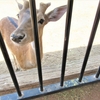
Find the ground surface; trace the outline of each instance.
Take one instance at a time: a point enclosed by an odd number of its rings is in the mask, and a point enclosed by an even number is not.
[[[77,48],[84,47],[84,52],[85,52],[88,41],[90,34],[92,26],[92,24],[94,19],[97,6],[99,0],[74,0],[73,15],[71,29],[69,50],[72,49]],[[43,39],[43,43],[44,57],[42,62],[43,66],[54,66],[56,65],[61,66],[61,62],[62,52],[64,37],[65,20],[66,14],[59,20],[60,21],[54,23],[50,23],[45,27],[44,32]],[[96,84],[94,84],[83,87],[70,90],[56,94],[55,94],[41,98],[35,99],[38,100],[99,100],[100,96],[99,94],[100,92],[100,83]],[[16,17],[17,12],[18,14],[18,9],[15,1],[13,0],[0,0],[0,19],[6,16],[12,16]],[[68,2],[65,0],[60,1],[56,0],[43,0],[40,2],[51,2],[52,4],[50,8],[49,8],[47,12],[48,12],[54,8],[61,5],[64,5]],[[8,71],[5,63],[2,56],[1,51],[0,54],[0,74],[8,73]],[[96,51],[94,52],[99,51],[100,38],[100,25],[99,25],[95,39],[94,44],[98,46],[98,49],[93,49]],[[69,54],[68,57],[71,62],[74,58],[72,57],[74,52],[72,52],[71,55]],[[37,7],[40,1],[40,0],[36,0],[37,2]],[[20,1],[22,2],[23,1],[19,0]],[[80,53],[80,52],[81,51],[77,52]],[[78,57],[77,55],[76,59]],[[11,57],[12,59],[12,56]],[[70,57],[71,56],[71,59]]]
[[[33,100],[100,100],[100,83],[94,83],[96,84],[92,84],[90,85],[84,86],[77,88],[76,88],[62,92],[54,94],[39,98]]]

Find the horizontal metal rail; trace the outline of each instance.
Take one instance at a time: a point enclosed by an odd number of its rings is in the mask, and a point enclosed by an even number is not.
[[[100,82],[100,78],[98,78],[98,79],[94,77],[95,75],[96,74],[88,76],[83,77],[83,79],[81,83],[78,81],[78,78],[76,79],[69,80],[64,82],[63,88],[62,86],[61,88],[60,83],[57,83],[49,85],[44,87],[44,91],[42,92],[38,89],[40,88],[36,88],[23,91],[24,96],[23,97],[23,98],[18,99],[20,100],[30,100],[36,98],[37,98],[51,94],[52,94],[66,90],[74,88],[85,85],[92,83],[91,84],[96,82]],[[0,97],[0,100],[17,100],[17,98],[18,100],[17,93],[14,93],[6,95]]]

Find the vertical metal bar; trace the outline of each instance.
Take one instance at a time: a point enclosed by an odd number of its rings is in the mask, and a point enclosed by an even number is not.
[[[0,31],[0,44],[1,50],[2,52],[6,63],[9,71],[14,84],[18,94],[21,98],[22,94],[20,90],[18,82],[13,69],[9,56],[4,42]]]
[[[88,44],[86,53],[84,59],[81,71],[79,78],[79,82],[81,82],[83,77],[83,76],[86,66],[89,56],[92,46],[93,42],[96,32],[98,26],[100,15],[100,0],[99,3],[96,14],[93,25],[90,37],[89,42]]]
[[[32,26],[34,30],[33,29],[34,37],[35,44],[36,56],[37,61],[38,71],[39,78],[40,86],[40,90],[43,91],[43,85],[42,72],[41,64],[40,53],[39,43],[38,34],[37,20],[36,9],[36,7],[35,0],[29,0],[30,4],[31,18],[32,22]]]
[[[65,71],[66,63],[67,54],[68,50],[69,36],[70,32],[71,20],[72,15],[73,3],[74,0],[68,0],[68,5],[66,18],[66,22],[65,31],[64,44],[63,53],[62,64],[61,77],[61,81],[60,85],[63,86],[64,80]]]
[[[96,78],[98,78],[100,74],[100,66],[96,74]]]

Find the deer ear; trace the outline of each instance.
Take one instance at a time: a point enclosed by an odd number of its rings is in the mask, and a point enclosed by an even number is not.
[[[21,10],[23,7],[23,5],[19,3],[18,4],[18,8]]]
[[[19,9],[21,10],[23,7],[22,3],[21,5],[17,0],[15,0],[17,4]]]
[[[26,9],[29,8],[29,2],[27,0],[23,0],[24,4],[23,5],[17,2],[19,1],[16,0],[17,3],[20,10],[22,9]]]
[[[65,6],[58,7],[53,10],[47,14],[49,21],[56,21],[60,19],[64,14],[67,10],[67,5],[63,5]]]

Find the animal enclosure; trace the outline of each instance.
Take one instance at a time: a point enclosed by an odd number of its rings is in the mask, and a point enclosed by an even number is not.
[[[71,26],[69,41],[67,60],[66,67],[65,76],[65,80],[73,79],[74,78],[79,77],[80,72],[82,67],[82,65],[86,51],[91,31],[95,16],[97,9],[97,5],[98,7],[99,0],[95,1],[95,0],[90,3],[90,1],[81,1],[78,0],[74,1],[72,17],[72,21]],[[43,80],[44,86],[58,82],[59,82],[60,78],[62,62],[63,54],[63,47],[64,35],[65,29],[64,31],[66,19],[65,21],[66,16],[66,14],[61,20],[61,22],[53,23],[50,23],[51,26],[48,25],[45,29],[46,30],[43,37],[44,52],[44,56],[42,62],[42,66]],[[31,88],[38,87],[39,85],[37,68],[32,69],[27,71],[16,72],[16,76],[17,76],[20,87],[22,90]],[[93,46],[92,45],[92,50],[86,67],[85,74],[86,75],[95,74],[98,69],[99,65],[99,47],[100,49],[99,42],[99,35],[100,29],[98,25],[98,28]],[[13,91],[14,89],[13,83],[10,81],[12,81],[9,75],[6,70],[6,74],[3,73],[1,76],[1,83],[1,92],[4,93],[5,91],[4,92],[5,88],[7,94],[7,90]],[[86,10],[80,9],[79,8],[82,7],[84,8],[83,3],[87,8]],[[88,13],[92,7],[93,11],[88,14]],[[80,3],[80,6],[75,6],[78,4]],[[50,27],[53,25],[51,24],[54,24],[54,27]],[[58,28],[62,30],[60,32],[58,29]],[[57,32],[54,30],[57,29]],[[69,5],[69,9],[71,9],[70,7]],[[74,16],[78,15],[77,16],[77,17]],[[83,18],[80,17],[83,16]],[[49,39],[50,41],[50,42],[48,41]],[[67,5],[67,0],[66,3]],[[53,30],[52,32],[50,31]],[[79,12],[80,10],[80,14]],[[75,27],[76,25],[76,29]],[[57,41],[56,39],[57,37]],[[43,88],[42,86],[41,88]],[[86,4],[88,5],[85,5]],[[76,11],[76,14],[75,12]],[[25,79],[27,80],[24,80]],[[28,88],[25,88],[26,87]],[[78,9],[78,11],[77,10]]]

